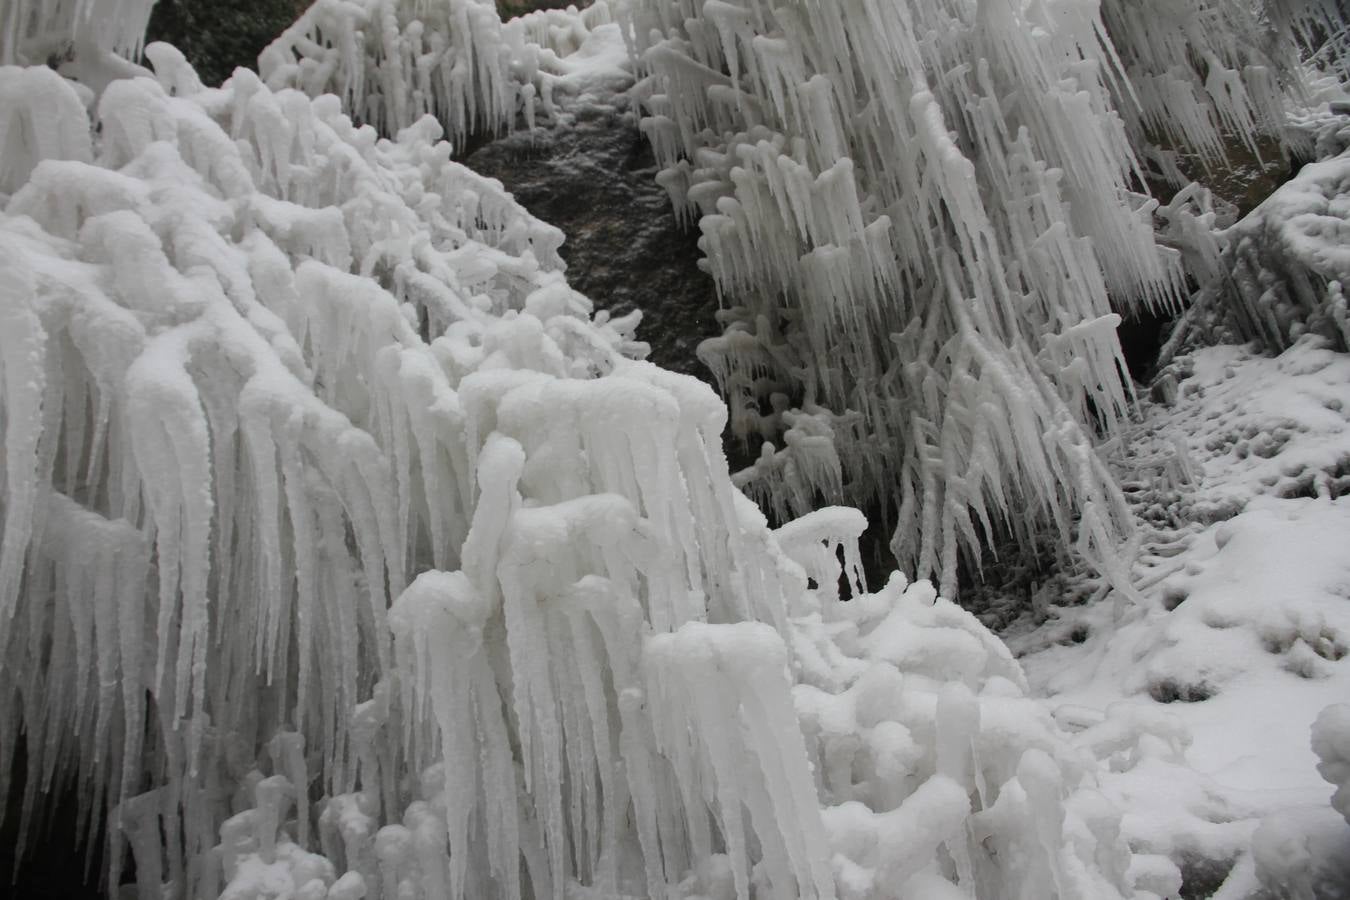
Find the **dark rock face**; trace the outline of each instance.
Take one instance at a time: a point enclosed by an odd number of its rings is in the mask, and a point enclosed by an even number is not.
[[[21,812],[27,777],[27,741],[20,739],[15,744],[15,756],[7,774],[11,782],[6,808],[0,811],[0,900],[101,900],[115,893],[104,890],[100,883],[106,863],[103,853],[104,837],[100,832],[94,836],[94,848],[88,846],[84,816],[91,811],[81,808],[82,798],[73,785],[53,785],[52,789],[38,794],[34,810],[38,829],[29,828],[21,861],[19,855]]]
[[[711,382],[711,375],[695,355],[700,340],[721,333],[715,317],[719,305],[712,279],[698,268],[697,228],[680,229],[664,189],[655,182],[656,165],[648,143],[640,133],[629,101],[624,95],[583,95],[566,99],[561,123],[542,122],[532,131],[525,129],[473,149],[464,161],[477,172],[499,179],[534,216],[562,229],[567,237],[561,251],[571,286],[592,299],[598,309],[607,309],[618,315],[637,307],[644,315],[636,337],[652,345],[651,360],[661,366]]]
[[[497,9],[503,20],[535,11],[549,9],[564,9],[570,6],[574,6],[578,9],[583,9],[591,5],[592,0],[496,0]]]
[[[202,81],[209,86],[217,86],[230,76],[236,67],[255,68],[259,53],[309,6],[309,0],[235,0],[229,3],[198,0],[157,0],[147,28],[146,42],[165,41],[174,44],[193,65]]]

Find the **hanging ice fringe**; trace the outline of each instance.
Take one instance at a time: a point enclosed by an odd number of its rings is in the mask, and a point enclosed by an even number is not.
[[[719,442],[727,411],[705,385],[636,360],[635,319],[607,320],[564,282],[557,231],[531,218],[496,184],[451,162],[437,122],[420,117],[387,141],[345,117],[336,97],[272,89],[243,69],[221,90],[205,90],[175,49],[151,45],[155,76],[108,84],[90,120],[74,87],[49,69],[0,69],[0,142],[6,149],[0,197],[0,485],[0,776],[8,777],[24,744],[23,835],[60,792],[76,791],[89,836],[108,823],[107,889],[114,891],[134,858],[138,897],[318,898],[725,897],[1141,897],[1115,811],[1092,790],[1096,759],[1031,700],[1009,653],[967,613],[898,575],[874,594],[862,585],[855,543],[865,523],[853,510],[821,510],[775,531],[732,483]],[[831,203],[797,202],[806,228],[841,237],[868,215],[842,163],[818,184]],[[978,362],[981,404],[1014,389],[1008,358],[1038,373],[1024,344],[1010,357],[971,326],[949,352]],[[1025,464],[1028,477],[1052,480],[1057,466],[1091,467],[1091,450],[1058,411],[1063,438]],[[890,284],[905,279],[876,227],[847,256]],[[990,454],[1029,444],[1036,416],[971,437]],[[815,260],[818,282],[848,295],[854,270],[828,251]],[[949,196],[975,202],[960,182],[969,170],[952,154]],[[1036,409],[1055,410],[1050,376],[1036,375]],[[936,301],[953,316],[982,315],[950,295]],[[846,328],[863,327],[866,309],[839,314]],[[951,247],[934,253],[958,283]],[[852,583],[852,601],[838,601],[841,574]]]
[[[1116,555],[1130,528],[1118,491],[1092,451],[1097,434],[1113,435],[1127,411],[1131,388],[1114,332],[1117,315],[1177,305],[1186,288],[1187,261],[1172,241],[1155,242],[1155,227],[1186,228],[1189,207],[1159,208],[1142,184],[1180,178],[1179,153],[1219,165],[1232,145],[1279,147],[1286,98],[1301,91],[1294,45],[1340,19],[1333,3],[1268,3],[1262,14],[1240,0],[1046,5],[1011,2],[772,4],[651,0],[597,3],[579,15],[550,10],[502,24],[488,2],[460,0],[425,7],[410,0],[322,0],[265,52],[260,63],[269,85],[341,94],[360,119],[391,132],[430,111],[447,124],[453,140],[549,112],[556,60],[580,44],[589,29],[618,17],[643,80],[638,89],[648,112],[641,126],[655,149],[677,216],[698,223],[709,268],[728,307],[726,333],[699,348],[729,400],[733,433],[771,441],[736,482],[779,517],[840,500],[877,509],[894,525],[892,548],[901,564],[955,592],[962,556],[977,569],[983,545],[1008,534],[1028,549],[1045,533],[1128,594],[1126,566]]]
[[[345,108],[358,120],[392,134],[429,112],[445,125],[448,138],[459,148],[469,135],[494,134],[512,127],[519,112],[532,126],[538,108],[552,113],[552,82],[559,71],[558,60],[579,48],[591,29],[611,21],[608,0],[597,0],[583,11],[542,10],[502,24],[494,0],[318,0],[261,54],[258,68],[271,88],[295,87],[313,96],[330,92],[342,97]]]
[[[1120,313],[1174,306],[1185,290],[1181,255],[1154,240],[1156,201],[1141,193],[1145,167],[1176,172],[1175,154],[1154,145],[1164,141],[1213,163],[1228,143],[1279,133],[1287,93],[1298,88],[1292,36],[1339,17],[1331,3],[1271,4],[1264,18],[1242,1],[1021,3],[1014,0],[800,3],[633,0],[620,8],[648,114],[643,122],[678,214],[699,224],[706,261],[727,307],[727,332],[699,348],[729,397],[733,431],[780,441],[737,480],[781,512],[797,512],[824,497],[881,507],[896,521],[892,547],[902,565],[955,591],[960,557],[975,564],[992,536],[1011,535],[1027,547],[1045,530],[1125,589],[1125,569],[1113,553],[1130,527],[1116,488],[1093,452],[1094,433],[1113,434],[1129,408],[1131,389],[1114,331]]]

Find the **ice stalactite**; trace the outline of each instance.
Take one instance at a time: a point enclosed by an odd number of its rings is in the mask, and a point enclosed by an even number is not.
[[[338,98],[273,89],[242,69],[221,89],[207,90],[172,47],[150,46],[157,77],[115,81],[102,92],[91,128],[74,89],[49,70],[0,70],[3,129],[27,154],[0,216],[3,535],[0,539],[0,766],[6,778],[26,742],[25,821],[41,813],[53,792],[77,791],[90,835],[109,825],[108,890],[118,888],[130,848],[139,896],[370,900],[564,896],[781,897],[993,896],[1014,883],[1028,896],[1136,897],[1116,811],[1093,798],[1095,759],[1026,698],[1020,670],[999,641],[923,582],[867,593],[858,559],[859,512],[827,509],[776,530],[733,484],[719,441],[728,413],[706,385],[641,362],[634,317],[609,320],[566,285],[557,252],[562,235],[530,217],[493,183],[451,162],[438,124],[422,117],[388,140],[342,115]],[[80,118],[57,129],[93,141],[44,143],[12,127],[37,105]]]
[[[490,4],[463,0],[427,10],[404,0],[317,4],[260,59],[268,84],[343,95],[361,119],[392,133],[426,111],[440,116],[459,145],[469,136],[552,113],[552,91],[590,30],[616,16],[625,28],[648,114],[641,127],[654,146],[677,216],[699,222],[708,268],[726,302],[726,334],[700,348],[731,402],[733,431],[771,442],[737,482],[780,516],[843,500],[886,510],[900,563],[955,590],[959,560],[979,565],[982,545],[1009,533],[1025,548],[1047,530],[1123,588],[1123,566],[1113,556],[1130,526],[1118,493],[1092,452],[1095,431],[1112,435],[1128,409],[1130,385],[1114,334],[1115,316],[1179,303],[1193,256],[1154,234],[1164,213],[1169,231],[1199,230],[1185,202],[1163,210],[1143,192],[1146,177],[1181,178],[1170,144],[1214,163],[1238,137],[1257,153],[1260,132],[1281,139],[1285,99],[1301,83],[1292,40],[1338,20],[1331,4],[1271,4],[1264,18],[1237,2],[1203,0],[1171,5],[966,3],[844,3],[824,9],[644,0],[533,14],[502,24]],[[993,408],[1017,411],[1004,429],[987,421]]]
[[[86,810],[122,803],[111,822],[133,815],[125,803],[150,783],[162,783],[168,809],[209,808],[173,821],[164,878],[183,884],[184,853],[214,845],[215,783],[229,767],[224,736],[267,737],[284,726],[299,729],[328,785],[351,786],[354,766],[347,717],[391,658],[384,609],[419,563],[456,564],[471,502],[462,415],[445,373],[454,360],[483,361],[483,330],[536,294],[558,298],[536,304],[548,319],[586,315],[590,306],[561,282],[558,231],[529,218],[499,187],[450,162],[436,123],[426,120],[389,143],[342,117],[335,99],[273,93],[242,71],[227,92],[203,91],[176,50],[149,47],[164,83],[142,78],[111,83],[99,102],[100,139],[91,151],[89,119],[72,86],[47,69],[5,69],[5,132],[20,161],[42,156],[26,179],[16,170],[3,221],[5,494],[0,563],[0,645],[5,648],[6,769],[24,725],[30,759],[50,761],[28,781],[31,792],[53,790],[78,777]],[[628,338],[612,326],[541,325],[536,340],[562,346],[580,370],[608,369]],[[90,740],[55,725],[87,721],[100,737]],[[72,647],[44,663],[53,634]],[[453,333],[431,347],[421,334],[432,327]]]
[[[426,765],[401,822],[376,829],[378,800],[372,789],[328,800],[320,828],[347,829],[324,855],[380,886],[378,896],[492,896],[557,896],[579,881],[601,896],[929,898],[942,895],[1100,897],[1153,895],[1133,877],[1116,810],[1093,791],[1095,733],[1071,740],[1025,692],[1024,679],[1008,651],[966,612],[896,575],[882,591],[866,594],[857,565],[856,539],[866,522],[845,508],[818,511],[775,531],[744,497],[735,504],[740,536],[732,567],[762,567],[754,582],[769,587],[791,612],[779,627],[755,620],[655,622],[656,581],[672,574],[661,558],[660,526],[628,497],[596,492],[560,502],[537,501],[525,475],[532,453],[500,430],[484,444],[477,467],[483,491],[460,571],[425,571],[396,599],[390,615],[397,651],[398,713],[379,720],[397,732],[412,769]],[[855,588],[852,602],[840,603],[833,588],[846,567]],[[1102,746],[1106,755],[1133,746],[1138,735],[1120,734]],[[510,390],[535,394],[541,378],[530,375]]]
[[[600,0],[580,13],[549,10],[532,13],[503,25],[493,0],[453,0],[432,4],[403,0],[318,0],[259,56],[259,69],[270,88],[293,87],[312,95],[336,93],[355,118],[391,135],[426,114],[434,115],[445,127],[453,144],[460,149],[470,135],[496,134],[513,127],[519,113],[532,125],[538,109],[550,113],[553,81],[559,73],[559,59],[580,48],[590,30],[611,20],[606,0]]]
[[[7,195],[28,181],[34,167],[43,159],[67,159],[89,162],[92,153],[88,128],[83,120],[83,106],[73,93],[42,75],[35,69],[23,69],[5,66],[7,74],[0,97],[0,107],[8,111],[0,121],[0,195]],[[32,102],[38,95],[42,98],[41,104]]]
[[[649,705],[663,712],[652,718],[658,748],[677,774],[680,786],[689,794],[688,785],[700,785],[703,802],[715,806],[738,898],[748,896],[751,873],[745,865],[748,824],[763,848],[764,858],[755,879],[765,896],[833,896],[834,890],[824,850],[827,840],[805,754],[799,742],[782,740],[798,726],[786,679],[787,653],[781,637],[771,626],[756,622],[717,626],[691,622],[674,632],[653,638],[645,651]],[[708,855],[707,833],[691,836],[694,849]],[[738,734],[717,724],[737,720],[743,730]]]
[[[391,134],[430,113],[446,124],[451,140],[459,145],[467,134],[480,130],[494,133],[512,121],[518,99],[518,85],[511,74],[512,48],[506,43],[494,3],[481,0],[460,0],[432,5],[388,0],[361,3],[317,2],[260,55],[260,69],[271,88],[294,87],[313,95],[336,93],[355,118]]]
[[[143,37],[155,0],[0,0],[0,65],[57,65],[63,74],[96,93],[113,79],[146,72],[133,62],[141,53]]]
[[[1115,488],[1092,450],[1094,427],[1110,432],[1127,412],[1130,393],[1108,291],[1120,309],[1171,305],[1182,291],[1180,255],[1154,242],[1150,199],[1133,192],[1139,169],[1111,97],[1120,66],[1107,53],[1104,25],[1085,4],[1022,8],[1019,4],[860,3],[773,7],[758,2],[691,4],[653,1],[623,7],[631,50],[649,76],[640,86],[649,114],[644,121],[677,211],[698,221],[708,266],[729,308],[727,333],[699,349],[728,392],[736,432],[784,440],[743,477],[748,489],[781,497],[779,507],[798,513],[812,495],[886,506],[896,523],[893,547],[902,563],[954,590],[960,554],[978,562],[980,545],[994,533],[1053,529],[1112,573],[1111,549],[1130,526]]]
[[[73,47],[77,53],[87,45],[133,59],[139,52],[154,0],[5,0],[0,5],[0,63],[44,64],[51,55],[59,57]]]
[[[1288,95],[1303,91],[1295,35],[1315,23],[1328,23],[1336,16],[1330,4],[1306,3],[1299,8],[1278,2],[1252,4],[1222,0],[1190,0],[1184,3],[1126,2],[1112,1],[1102,4],[1102,17],[1126,79],[1117,88],[1117,106],[1130,124],[1132,141],[1166,172],[1180,150],[1196,156],[1206,169],[1227,162],[1231,147],[1241,144],[1259,158],[1258,137],[1274,138],[1265,151],[1279,153]]]

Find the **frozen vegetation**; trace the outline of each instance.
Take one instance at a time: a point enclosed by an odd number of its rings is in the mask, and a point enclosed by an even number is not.
[[[1342,897],[1350,878],[1350,569],[1350,384],[1345,299],[1350,143],[1324,103],[1341,88],[1304,76],[1292,42],[1334,22],[1332,6],[1272,3],[1261,20],[1243,3],[830,3],[618,2],[500,22],[491,3],[322,0],[220,89],[205,88],[175,48],[153,43],[133,66],[148,3],[0,0],[0,253],[0,794],[33,836],[56,795],[75,794],[91,844],[105,827],[104,887],[133,896],[283,900],[650,897],[664,900],[1161,898],[1208,889],[1223,900]],[[637,314],[614,319],[569,287],[558,251],[564,236],[449,156],[469,135],[559,119],[579,84],[620,88],[632,78],[676,213],[699,227],[730,327],[702,348],[732,407],[699,381],[645,363]],[[867,519],[843,499],[889,516],[902,565],[955,590],[961,554],[973,562],[995,534],[1072,549],[1086,605],[1039,601],[1005,643],[923,578],[865,585],[857,546]],[[1175,174],[1175,145],[1218,167],[1228,140],[1265,132],[1324,158],[1244,220],[1225,228],[1207,191],[1190,187],[1165,207],[1141,192],[1143,176]],[[1113,329],[1133,308],[1179,306],[1199,287],[1151,397],[1136,399]],[[773,440],[750,471],[730,473],[721,443],[726,430]],[[1263,345],[1202,347],[1225,336]]]

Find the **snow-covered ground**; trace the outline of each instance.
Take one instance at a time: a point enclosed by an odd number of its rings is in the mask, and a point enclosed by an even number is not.
[[[1327,803],[1333,788],[1319,775],[1310,742],[1312,723],[1327,705],[1350,700],[1350,362],[1350,358],[1307,337],[1276,358],[1235,346],[1207,347],[1175,362],[1145,403],[1125,486],[1142,524],[1138,601],[1103,602],[1059,610],[1043,625],[1008,636],[1035,693],[1069,728],[1095,723],[1104,710],[1108,720],[1145,722],[1163,737],[1150,760],[1114,760],[1102,788],[1126,812],[1124,827],[1135,846],[1183,859],[1239,859],[1263,815],[1306,806],[1337,819]]]

